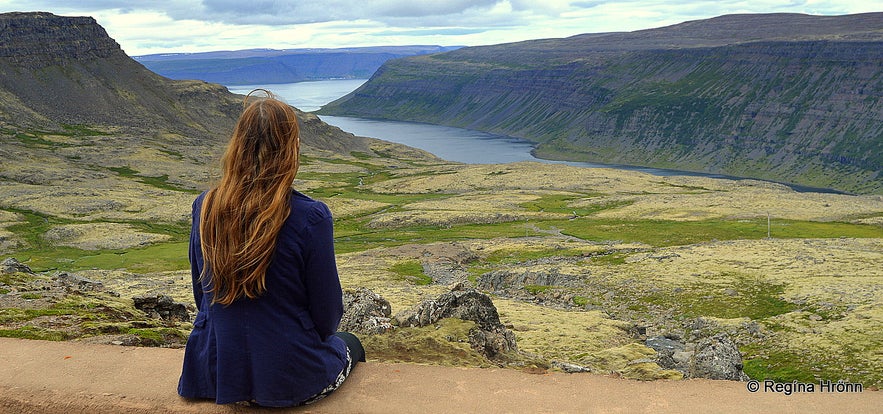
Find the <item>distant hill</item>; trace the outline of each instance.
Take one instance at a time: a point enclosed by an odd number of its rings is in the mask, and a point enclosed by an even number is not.
[[[389,61],[361,88],[325,107],[319,113],[424,122],[469,128],[524,138],[538,143],[538,157],[629,164],[745,176],[862,193],[883,194],[883,12],[845,16],[814,16],[795,14],[731,15],[636,32],[587,34],[561,39],[547,39],[462,49],[445,53]]]
[[[427,46],[386,46],[328,49],[287,49],[281,50],[263,49],[193,53],[160,54],[136,56],[135,59],[154,72],[172,79],[196,79],[228,85],[263,84],[268,83],[288,83],[313,80],[332,79],[368,79],[386,60],[403,57],[443,52],[457,49],[457,47]]]
[[[155,74],[125,54],[120,47],[92,17],[63,17],[41,12],[0,14],[0,124],[3,142],[18,142],[14,132],[47,131],[60,131],[83,126],[109,131],[118,131],[138,137],[139,145],[175,146],[175,151],[205,153],[204,148],[192,146],[198,141],[211,148],[220,147],[227,139],[234,123],[242,109],[242,96],[231,93],[221,85],[195,80],[171,80]],[[304,143],[308,146],[344,153],[354,149],[364,151],[365,141],[321,122],[316,116],[301,113]],[[160,142],[145,144],[152,138],[169,134],[186,137],[183,143]]]
[[[63,17],[45,13],[0,13],[0,99],[0,120],[21,126],[50,129],[60,124],[74,124],[168,130],[191,135],[215,134],[230,128],[241,107],[240,100],[221,86],[192,81],[170,81],[149,71],[126,55],[115,41],[90,17]]]

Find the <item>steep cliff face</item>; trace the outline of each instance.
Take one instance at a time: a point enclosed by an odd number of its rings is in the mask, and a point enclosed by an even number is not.
[[[124,55],[118,44],[90,17],[61,17],[46,13],[7,13],[0,15],[0,32],[3,41],[0,45],[0,58],[25,68],[38,69],[55,64],[61,64],[70,59],[79,60],[101,59]]]
[[[542,157],[641,165],[730,174],[869,193],[883,193],[883,65],[883,12],[862,15],[831,17],[792,15],[729,16],[640,32],[589,35],[458,50],[444,54],[389,61],[362,88],[323,109],[323,113],[418,121],[465,127],[525,138],[539,143],[536,153]]]
[[[126,129],[143,138],[168,134],[185,137],[188,143],[200,142],[211,147],[220,147],[226,141],[242,108],[242,97],[231,93],[224,86],[198,81],[175,81],[157,75],[126,55],[119,46],[92,17],[62,17],[47,13],[0,13],[0,126],[9,125],[26,130],[58,130],[67,125],[83,125],[112,130]],[[314,116],[301,113],[302,138],[305,145],[337,152],[368,151],[366,141],[326,124]]]
[[[178,132],[193,134],[217,132],[229,127],[238,109],[238,101],[221,86],[197,82],[173,82],[152,73],[126,55],[115,41],[91,17],[63,17],[45,13],[8,13],[0,15],[0,92],[5,97],[0,103],[0,119],[13,124],[44,127],[56,123],[138,127],[171,129]]]

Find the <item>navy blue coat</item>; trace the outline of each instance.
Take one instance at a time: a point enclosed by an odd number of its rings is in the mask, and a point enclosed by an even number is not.
[[[205,192],[194,201],[192,213],[193,220],[189,251],[195,300],[198,310],[193,329],[187,342],[178,391],[181,396],[189,398],[210,398],[221,404],[243,401],[253,401],[264,406],[293,406],[318,393],[334,381],[346,364],[346,344],[334,335],[343,313],[342,293],[334,255],[331,213],[325,204],[293,190],[291,200],[291,212],[280,231],[275,252],[266,275],[266,293],[255,299],[240,299],[227,306],[211,303],[213,297],[199,277],[204,267],[199,234],[199,218]]]

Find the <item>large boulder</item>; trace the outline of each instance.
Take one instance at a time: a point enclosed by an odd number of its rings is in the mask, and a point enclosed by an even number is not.
[[[0,262],[0,272],[5,273],[22,273],[33,274],[33,272],[27,265],[20,263],[17,259],[10,257]]]
[[[743,371],[743,364],[741,354],[736,345],[726,333],[720,333],[709,338],[702,339],[695,345],[695,352],[690,367],[690,373],[692,377],[724,380],[747,381],[748,377]]]
[[[183,303],[175,302],[171,297],[161,294],[147,295],[137,296],[132,298],[136,309],[143,311],[152,317],[172,321],[190,321],[190,317],[186,307]]]
[[[403,311],[396,315],[396,319],[399,325],[405,327],[417,327],[431,325],[445,318],[456,318],[476,322],[476,327],[469,332],[469,340],[471,348],[491,359],[496,359],[509,352],[517,350],[515,335],[500,322],[499,315],[490,297],[474,289],[461,289],[461,285],[456,285],[454,289],[435,298],[426,300],[410,310]]]
[[[384,333],[393,329],[390,319],[391,309],[389,302],[381,296],[366,288],[361,287],[355,290],[346,290],[343,294],[344,312],[339,326],[339,330],[348,332],[371,335]]]
[[[656,363],[663,368],[676,370],[682,372],[685,378],[703,378],[723,380],[748,381],[748,377],[743,371],[743,364],[741,354],[736,345],[726,333],[719,333],[709,337],[699,338],[694,342],[684,343],[672,338],[660,337],[648,338],[644,344],[657,351]]]

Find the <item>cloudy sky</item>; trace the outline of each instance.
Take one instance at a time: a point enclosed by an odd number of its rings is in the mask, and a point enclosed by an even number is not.
[[[17,11],[46,11],[61,15],[94,17],[130,56],[155,53],[192,52],[257,48],[327,48],[388,45],[485,45],[540,38],[563,37],[584,33],[639,30],[732,13],[790,12],[823,15],[835,15],[879,11],[883,11],[883,0],[516,0],[146,0],[0,0],[0,12]]]

